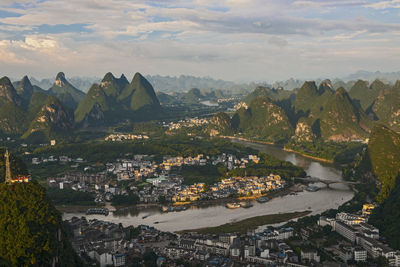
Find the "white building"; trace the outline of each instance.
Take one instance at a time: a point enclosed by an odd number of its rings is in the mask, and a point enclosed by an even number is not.
[[[367,259],[367,251],[365,249],[361,248],[355,248],[354,251],[354,260],[358,262],[365,262]]]

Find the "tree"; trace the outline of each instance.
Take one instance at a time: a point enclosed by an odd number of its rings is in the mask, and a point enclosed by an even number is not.
[[[385,257],[381,256],[379,256],[376,261],[377,261],[377,266],[382,267],[389,267],[389,263],[387,259]]]

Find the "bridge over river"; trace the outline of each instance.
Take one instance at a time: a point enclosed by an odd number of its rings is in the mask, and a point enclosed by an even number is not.
[[[293,177],[292,180],[301,180],[305,182],[316,183],[321,183],[325,184],[328,187],[328,189],[331,184],[337,184],[337,183],[349,185],[353,185],[360,184],[359,182],[354,182],[342,180],[337,180],[323,179],[316,177],[304,177],[306,178],[300,177]]]

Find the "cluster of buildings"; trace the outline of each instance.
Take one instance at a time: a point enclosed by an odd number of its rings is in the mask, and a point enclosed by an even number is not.
[[[141,181],[146,178],[155,176],[158,166],[155,162],[151,160],[151,157],[144,155],[134,155],[132,159],[119,159],[115,162],[106,164],[107,172],[116,176],[118,181],[129,180]]]
[[[99,186],[104,184],[110,181],[111,179],[106,172],[89,173],[87,172],[75,171],[73,172],[66,172],[63,176],[59,177],[53,177],[47,178],[47,183],[49,187],[57,187],[60,189],[66,189],[68,188],[80,191],[87,191],[81,189],[86,189],[88,185],[92,185]]]
[[[258,177],[254,176],[250,177],[233,177],[225,179],[210,187],[211,194],[215,198],[221,198],[227,195],[233,194],[243,196],[253,196],[255,197],[260,196],[268,192],[277,190],[281,189],[285,186],[286,182],[278,175],[270,174],[269,176],[263,177]]]
[[[187,262],[199,262],[203,264],[202,266],[297,266],[305,266],[300,262],[307,260],[311,255],[308,250],[301,251],[301,257],[284,241],[293,236],[293,228],[279,227],[277,228],[269,227],[261,231],[250,231],[245,234],[236,234],[204,235],[193,233],[187,233],[180,236],[178,241],[165,247],[161,255],[169,260],[183,259]]]
[[[192,202],[198,200],[203,192],[205,188],[205,184],[203,183],[198,183],[188,186],[186,186],[183,190],[179,191],[172,197],[172,201],[175,202],[188,202],[186,201]]]
[[[170,156],[163,157],[163,160],[161,164],[160,162],[160,168],[166,171],[170,171],[173,167],[180,167],[183,165],[188,165],[205,166],[209,157],[205,158],[203,154],[200,154],[195,157],[190,157],[192,156],[186,157],[179,156],[177,157],[168,157]]]
[[[173,202],[192,202],[201,199],[217,199],[226,198],[230,196],[254,197],[255,198],[259,197],[269,192],[281,189],[287,184],[279,175],[270,174],[268,177],[233,177],[224,179],[216,184],[210,186],[209,190],[205,191],[205,183],[198,183],[188,186],[182,186],[182,190],[177,192],[175,196],[172,199]]]
[[[235,155],[222,153],[224,154],[222,154],[212,159],[211,164],[214,165],[221,164],[225,166],[230,170],[237,168],[245,168],[247,163],[253,162],[257,164],[258,162],[259,164],[260,159],[258,156],[254,155],[248,155],[247,157],[237,158]]]
[[[142,134],[137,135],[133,134],[111,134],[106,137],[105,136],[105,141],[111,141],[116,142],[116,141],[120,142],[126,140],[148,140],[149,138],[149,136],[145,135],[140,135]]]
[[[322,226],[328,225],[332,227],[332,230],[336,232],[346,239],[351,245],[342,247],[339,250],[339,256],[345,263],[349,260],[366,262],[369,258],[376,259],[379,257],[383,257],[387,259],[389,263],[389,266],[400,266],[400,251],[395,251],[382,241],[380,237],[379,230],[375,227],[367,223],[369,215],[374,207],[372,204],[365,204],[363,207],[362,214],[337,213],[335,218],[320,217],[319,221],[319,225]]]
[[[164,157],[163,161],[160,165],[161,169],[168,171],[172,169],[172,167],[179,167],[183,165],[187,165],[204,166],[208,164],[212,165],[216,165],[220,164],[226,166],[229,171],[236,168],[245,168],[249,162],[259,163],[260,159],[257,155],[248,155],[247,157],[237,158],[235,155],[223,153],[216,156],[204,156],[202,153],[194,157],[184,157],[180,156],[176,157]]]
[[[244,102],[240,102],[236,104],[235,103],[234,110],[240,110],[238,109],[243,108],[247,110],[248,109],[248,105]]]
[[[87,221],[84,217],[80,218],[74,217],[64,222],[71,235],[71,240],[73,248],[82,257],[86,264],[97,264],[102,267],[107,266],[129,266],[134,259],[142,258],[145,253],[150,251],[156,254],[158,266],[179,266],[182,262],[198,264],[202,266],[256,266],[263,265],[286,266],[306,266],[301,263],[302,258],[316,256],[306,250],[302,251],[301,257],[284,241],[293,236],[293,229],[284,227],[273,228],[269,227],[258,232],[250,231],[245,234],[233,234],[205,235],[194,233],[189,233],[178,235],[160,231],[152,227],[141,225],[137,227],[124,227],[120,224],[116,224],[95,219]]]
[[[171,241],[177,240],[175,234],[161,232],[154,228],[149,226],[125,227],[121,225],[94,219],[88,221],[84,218],[73,217],[69,220],[65,220],[65,224],[72,234],[71,242],[74,249],[80,256],[87,255],[83,259],[88,266],[95,264],[101,267],[110,266],[127,266],[136,258],[141,258],[148,249],[152,249],[157,251],[153,244],[159,245],[163,246]]]
[[[177,130],[183,128],[189,128],[197,126],[201,126],[209,123],[207,119],[203,118],[199,118],[195,117],[196,118],[188,118],[184,120],[180,120],[177,122],[173,122],[167,123],[163,122],[163,127],[165,127],[169,129],[170,131],[175,130]]]
[[[36,157],[32,158],[32,162],[31,160],[32,165],[38,165],[46,163],[53,163],[57,162],[61,164],[73,163],[77,163],[78,164],[84,162],[84,159],[80,158],[78,158],[74,159],[64,155],[58,157],[51,155],[47,157],[44,157],[40,158]]]
[[[223,153],[215,156],[206,156],[202,154],[187,157],[177,156],[164,156],[161,162],[157,163],[152,156],[137,154],[128,159],[118,159],[114,162],[107,163],[99,170],[94,171],[95,166],[81,166],[79,170],[66,172],[62,177],[48,177],[47,182],[50,187],[62,189],[72,189],[78,191],[93,192],[96,196],[96,202],[102,202],[110,200],[116,195],[128,195],[132,192],[138,196],[141,203],[158,203],[162,198],[164,202],[178,202],[195,201],[201,199],[216,199],[228,197],[232,194],[243,195],[258,195],[281,188],[286,184],[276,175],[258,178],[254,177],[238,177],[226,179],[219,183],[212,186],[212,191],[204,190],[206,185],[201,183],[188,186],[183,184],[184,178],[174,172],[183,166],[225,165],[229,171],[236,168],[243,168],[250,162],[258,163],[261,159],[255,155],[250,155],[240,158],[230,154]],[[65,156],[56,157],[51,156],[45,159],[33,158],[31,163],[38,164],[45,162],[56,162],[65,163],[70,162],[83,163],[84,159],[75,159]],[[118,182],[131,181],[128,188],[118,188]],[[136,185],[147,182],[138,188]]]

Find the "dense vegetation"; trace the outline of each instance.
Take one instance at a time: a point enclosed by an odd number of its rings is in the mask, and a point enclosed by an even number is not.
[[[61,217],[48,198],[44,189],[34,181],[29,183],[15,184],[12,185],[0,184],[0,257],[9,263],[10,266],[51,266],[53,262],[58,266],[80,266],[80,261],[73,251],[62,228]]]
[[[209,185],[213,184],[217,182],[226,175],[227,170],[225,166],[216,166],[212,165],[200,166],[196,166],[186,165],[181,167],[180,173],[184,178],[184,184],[190,185],[196,183],[205,183]]]
[[[293,141],[286,144],[285,148],[298,152],[302,154],[315,157],[332,161],[336,163],[347,164],[353,161],[355,156],[360,153],[365,145],[360,143],[350,142],[334,142],[332,141],[328,142],[324,142],[319,140],[312,142],[297,142]]]
[[[212,141],[205,139],[204,140],[184,138],[167,137],[163,139],[145,142],[125,142],[121,143],[113,142],[98,142],[79,144],[63,144],[52,146],[38,148],[34,152],[36,156],[65,155],[75,158],[80,157],[84,159],[90,160],[90,162],[101,162],[105,163],[116,159],[134,154],[157,155],[160,161],[163,155],[178,156],[196,156],[202,154],[214,156],[223,153],[231,153],[239,156],[254,153],[255,151],[237,144],[234,144],[229,141],[220,139],[213,139]]]
[[[73,189],[61,189],[63,190],[56,188],[48,188],[47,193],[49,197],[52,201],[54,205],[94,205],[94,197],[91,193],[72,190]]]
[[[380,185],[381,191],[378,200],[381,202],[388,197],[392,189],[394,188],[400,168],[400,136],[383,125],[378,125],[373,129],[368,146],[368,157],[364,160],[369,160],[373,174],[377,177],[380,182],[381,186]]]
[[[387,240],[390,246],[395,249],[400,249],[400,229],[399,225],[400,211],[400,177],[398,177],[395,187],[389,195],[380,206],[375,209],[369,221],[370,223],[374,225],[380,229],[382,234]]]
[[[139,197],[135,194],[130,192],[128,195],[116,195],[112,198],[111,202],[113,206],[124,205],[134,205],[138,203],[139,201]]]

